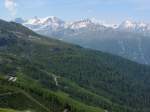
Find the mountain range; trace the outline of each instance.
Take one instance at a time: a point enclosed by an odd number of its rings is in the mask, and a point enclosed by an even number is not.
[[[98,21],[96,21],[92,19],[84,19],[76,21],[68,22],[62,20],[56,17],[50,16],[51,17],[41,18],[35,17],[35,18],[24,20],[20,18],[15,19],[15,22],[20,23],[34,31],[40,34],[44,35],[61,40],[72,43],[77,44],[86,48],[90,48],[101,51],[106,52],[120,56],[142,64],[150,64],[150,55],[149,51],[150,39],[150,24],[149,24],[142,22],[133,22],[128,20],[116,25],[103,24]]]
[[[145,65],[139,64],[135,62],[125,59],[121,57],[99,51],[93,50],[68,43],[58,40],[46,37],[38,34],[20,24],[13,22],[7,22],[0,19],[0,111],[3,112],[150,112],[150,93],[149,95],[150,87],[150,67]]]

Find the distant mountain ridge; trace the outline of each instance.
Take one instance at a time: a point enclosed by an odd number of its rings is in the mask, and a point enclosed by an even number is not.
[[[48,16],[50,17],[40,18],[36,17],[29,19],[25,20],[21,18],[17,18],[14,20],[15,22],[23,24],[29,27],[32,25],[35,26],[33,25],[37,26],[37,30],[40,24],[41,25],[45,25],[45,27],[50,25],[54,25],[58,27],[61,27],[73,29],[78,29],[88,27],[89,25],[96,26],[103,26],[107,28],[109,28],[124,30],[132,32],[135,31],[147,32],[150,33],[150,24],[142,22],[136,22],[128,20],[124,21],[120,24],[112,24],[114,25],[109,24],[105,24],[97,20],[89,19],[84,19],[70,22],[64,21],[58,18],[53,16]]]
[[[14,21],[20,23],[38,33],[44,35],[56,38],[65,41],[80,45],[84,47],[90,48],[110,53],[121,56],[139,63],[146,64],[150,64],[150,55],[149,51],[150,43],[150,24],[149,24],[142,22],[134,22],[127,20],[123,22],[119,25],[115,25],[103,24],[99,22],[95,21],[91,19],[83,19],[78,21],[68,22],[62,20],[56,17],[52,16],[44,18],[37,18],[37,17],[30,19],[26,20],[20,19],[19,18]]]

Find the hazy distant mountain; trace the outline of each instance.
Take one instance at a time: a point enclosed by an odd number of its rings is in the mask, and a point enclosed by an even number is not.
[[[139,22],[134,22],[130,21],[126,20],[128,21],[124,21],[123,24],[122,22],[118,28],[120,30],[122,30],[136,33],[141,33],[145,35],[150,35],[150,24],[148,24],[141,22],[137,23]]]
[[[107,25],[96,22],[89,19],[85,19],[77,21],[69,22],[64,21],[56,17],[53,17],[39,18],[36,17],[31,19],[25,20],[17,19],[17,21],[15,22],[22,21],[18,23],[21,23],[31,29],[41,34],[57,38],[58,39],[73,43],[86,47],[107,52],[118,55],[143,64],[150,64],[150,55],[149,51],[150,41],[150,25],[145,23],[139,22],[133,22],[128,20],[123,22],[119,25]]]

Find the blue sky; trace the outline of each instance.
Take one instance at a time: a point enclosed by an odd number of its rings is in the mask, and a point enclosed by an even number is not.
[[[95,18],[104,21],[108,23],[119,23],[127,19],[138,21],[144,21],[149,23],[150,17],[150,0],[0,0],[0,18],[9,20],[12,19],[19,17],[26,18],[30,18],[36,16],[41,17],[52,16],[56,16],[62,19],[67,20],[75,20],[85,18]]]

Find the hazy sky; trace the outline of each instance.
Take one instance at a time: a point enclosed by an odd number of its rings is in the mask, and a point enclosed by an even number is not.
[[[149,22],[150,20],[150,0],[0,0],[0,18],[10,20],[18,17],[29,18],[36,16],[38,17],[55,16],[65,20],[75,20],[85,18],[96,18],[100,20],[105,21],[109,23],[118,23],[127,19],[129,19],[137,21],[142,21]]]

